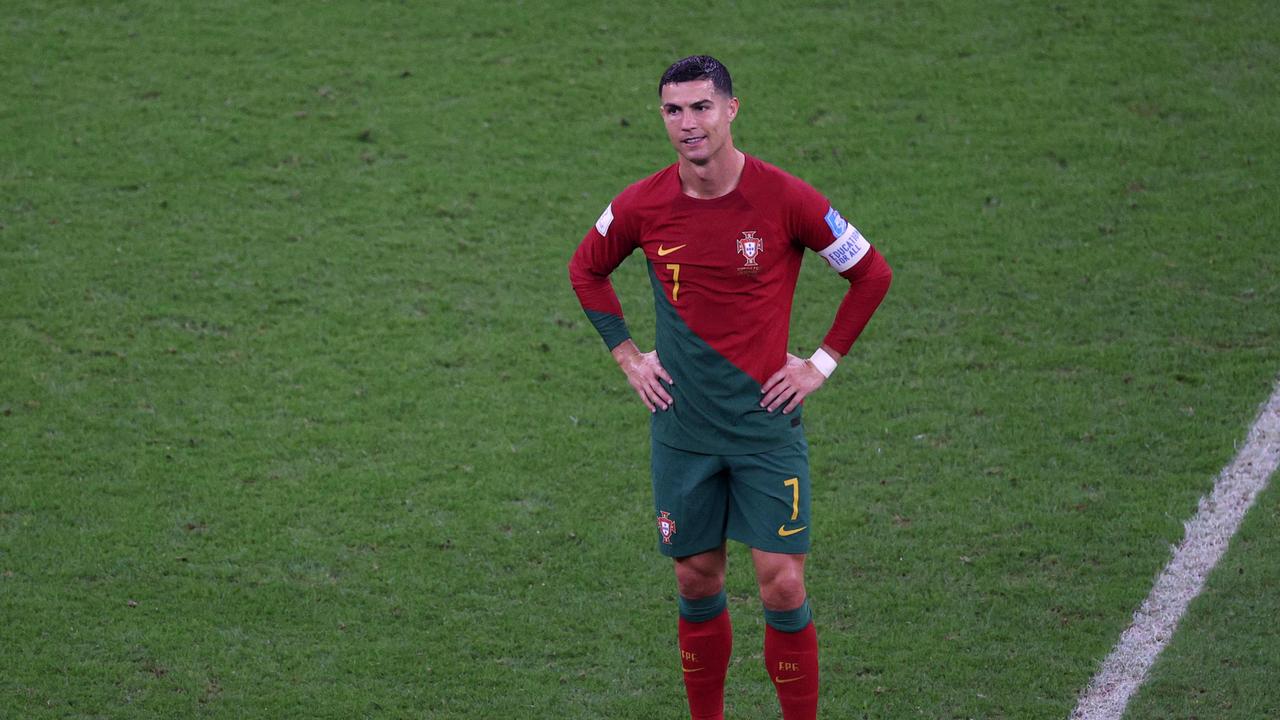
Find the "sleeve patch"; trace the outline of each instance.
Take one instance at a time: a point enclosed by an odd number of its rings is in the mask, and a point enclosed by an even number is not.
[[[855,266],[867,253],[870,249],[870,245],[855,227],[845,223],[846,229],[842,236],[825,249],[819,252],[827,261],[836,272],[843,272]]]
[[[603,236],[607,236],[609,229],[614,218],[611,203],[605,209],[595,223],[596,230]]]
[[[840,238],[845,232],[849,225],[847,221],[830,205],[824,219],[832,233],[833,237]]]

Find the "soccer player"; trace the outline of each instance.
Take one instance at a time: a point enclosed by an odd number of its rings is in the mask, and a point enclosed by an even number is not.
[[[786,720],[812,720],[818,711],[818,645],[802,571],[810,544],[810,480],[800,404],[826,381],[880,304],[892,280],[886,261],[824,197],[804,182],[735,148],[730,128],[740,108],[726,67],[710,56],[691,56],[674,63],[659,80],[660,112],[678,161],[619,193],[582,240],[568,265],[572,285],[586,313],[651,415],[651,462],[658,549],[673,559],[679,598],[678,641],[689,707],[693,720],[722,720],[725,677],[731,653],[732,633],[725,592],[726,537],[750,546],[766,623],[764,658]],[[786,352],[794,288],[806,247],[819,254],[851,284],[820,347],[806,360]],[[655,351],[641,352],[631,338],[608,276],[637,248],[644,254],[654,294],[657,322]]]

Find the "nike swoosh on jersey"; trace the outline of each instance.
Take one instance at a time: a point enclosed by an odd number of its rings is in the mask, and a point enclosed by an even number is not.
[[[779,527],[778,531],[778,535],[782,537],[787,537],[803,531],[807,528],[807,526],[803,526],[793,529],[787,529],[784,524]]]
[[[800,676],[789,678],[780,678],[774,675],[774,682],[778,684],[784,684],[797,681],[805,678],[807,676]]]
[[[684,668],[682,665],[682,670],[686,673],[690,673],[700,671],[705,669],[705,667],[689,668]]]
[[[687,246],[688,243],[669,248],[664,248],[661,244],[657,250],[658,257],[663,257],[667,255],[675,252]]]

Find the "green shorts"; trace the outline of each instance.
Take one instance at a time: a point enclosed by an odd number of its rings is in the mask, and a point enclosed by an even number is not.
[[[651,464],[659,550],[668,557],[685,557],[717,548],[730,538],[764,551],[793,554],[807,553],[810,545],[810,483],[806,440],[802,438],[796,443],[763,453],[742,455],[709,455],[685,451],[652,440]]]

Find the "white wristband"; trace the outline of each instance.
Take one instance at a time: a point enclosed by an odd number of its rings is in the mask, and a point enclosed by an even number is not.
[[[825,350],[820,347],[813,354],[809,360],[824,376],[829,378],[837,366],[837,361],[832,358]]]

